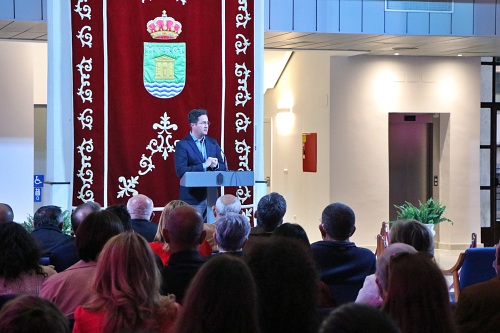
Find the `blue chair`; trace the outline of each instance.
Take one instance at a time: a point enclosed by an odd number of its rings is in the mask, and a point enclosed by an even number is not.
[[[470,248],[460,254],[456,264],[451,268],[442,272],[446,275],[453,275],[454,298],[457,302],[461,291],[468,286],[478,283],[486,281],[496,276],[496,272],[493,266],[493,262],[495,261],[495,254],[496,250],[495,247],[487,247],[483,248]]]

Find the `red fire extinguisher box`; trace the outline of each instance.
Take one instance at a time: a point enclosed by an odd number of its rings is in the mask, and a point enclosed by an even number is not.
[[[303,172],[317,172],[317,133],[302,133],[302,144]]]

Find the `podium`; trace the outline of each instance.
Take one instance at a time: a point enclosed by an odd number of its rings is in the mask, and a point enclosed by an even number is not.
[[[207,222],[212,224],[215,220],[212,210],[212,206],[214,206],[218,197],[218,187],[227,186],[254,186],[254,171],[209,171],[207,172],[186,172],[180,180],[180,185],[186,187],[207,187]]]

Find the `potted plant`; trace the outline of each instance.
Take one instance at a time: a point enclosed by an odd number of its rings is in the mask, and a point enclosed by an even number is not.
[[[442,216],[447,206],[442,205],[439,201],[435,201],[431,196],[424,204],[419,199],[419,207],[414,206],[412,203],[406,202],[402,206],[394,205],[394,207],[398,209],[398,219],[413,219],[421,222],[429,227],[432,231],[433,235],[435,235],[434,226],[442,222],[449,222],[453,224],[451,220],[447,218]]]

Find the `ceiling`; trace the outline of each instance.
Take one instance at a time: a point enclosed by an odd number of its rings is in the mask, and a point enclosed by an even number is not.
[[[299,51],[323,50],[345,55],[361,54],[378,55],[393,55],[397,52],[401,55],[426,56],[456,56],[460,54],[464,56],[495,56],[500,55],[500,37],[469,37],[447,36],[403,36],[387,35],[322,33],[272,32],[265,32],[264,46],[266,50]],[[43,22],[0,20],[0,39],[47,41],[47,23]]]

